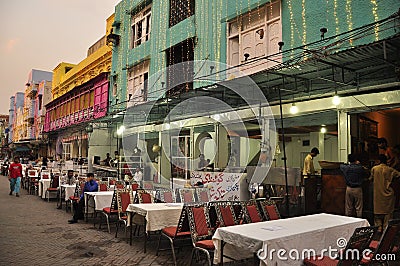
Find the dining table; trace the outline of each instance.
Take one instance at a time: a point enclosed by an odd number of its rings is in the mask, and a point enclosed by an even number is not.
[[[98,191],[94,192],[84,192],[85,208],[85,220],[88,221],[88,217],[89,213],[93,213],[95,218],[95,216],[97,211],[101,211],[106,207],[110,207],[114,193],[114,191]]]
[[[49,187],[50,187],[51,179],[43,179],[43,178],[39,180],[38,185],[38,196],[45,200],[46,197],[46,192]]]
[[[336,252],[344,248],[356,228],[361,227],[370,226],[366,219],[343,216],[324,213],[310,215],[246,224],[217,228],[212,238],[215,246],[214,259],[214,263],[222,265],[225,257],[232,259],[240,259],[252,257],[260,261],[260,265],[303,265],[303,258],[314,255],[318,256],[327,249]]]
[[[58,196],[58,201],[57,208],[61,209],[62,207],[63,202],[68,201],[71,195],[72,196],[73,196],[75,192],[76,186],[75,184],[71,185],[67,184],[61,184],[60,187],[60,192]]]
[[[161,230],[164,228],[172,226],[177,226],[182,210],[184,203],[142,203],[140,204],[129,204],[126,210],[128,215],[128,224],[130,227],[130,245],[132,245],[132,229],[133,225],[134,215],[139,215],[137,216],[143,217],[145,230],[144,237],[144,252],[146,252],[147,239],[149,232],[153,232]]]

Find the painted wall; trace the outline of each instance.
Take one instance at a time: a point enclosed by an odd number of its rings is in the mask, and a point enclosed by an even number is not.
[[[188,38],[195,37],[195,60],[201,60],[205,59],[225,63],[227,48],[227,21],[245,13],[263,6],[269,0],[217,0],[213,1],[195,0],[195,15],[169,28],[169,1],[165,0],[146,1],[142,0],[123,0],[116,7],[114,32],[120,36],[120,44],[113,49],[112,67],[113,83],[117,85],[116,95],[110,94],[110,99],[114,104],[116,98],[121,102],[127,99],[126,91],[127,85],[127,68],[131,67],[145,59],[150,59],[150,66],[149,77],[167,66],[165,53],[166,49]],[[337,35],[387,17],[399,9],[400,4],[399,0],[375,1],[356,0],[338,1],[322,1],[319,5],[313,0],[296,1],[292,0],[283,0],[281,5],[282,39],[285,43],[283,50],[287,50],[317,41],[321,39],[320,28],[324,27],[328,29],[325,38]],[[151,2],[152,6],[150,40],[131,50],[131,14],[136,14]],[[393,30],[386,31],[384,34],[379,32],[380,28],[373,28],[369,37],[358,40],[350,40],[342,45],[343,48],[370,42],[395,34]],[[150,94],[161,89],[161,82],[165,82],[165,77],[157,78],[157,83],[148,90]],[[292,57],[294,53],[290,53],[282,59],[287,60]],[[123,108],[125,104],[120,104],[114,108]]]

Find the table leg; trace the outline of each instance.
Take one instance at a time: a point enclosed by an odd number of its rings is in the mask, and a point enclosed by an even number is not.
[[[133,228],[132,224],[133,216],[132,217],[132,212],[130,212],[128,213],[130,220],[130,237],[129,242],[131,246],[132,244],[132,226]]]
[[[85,221],[88,222],[88,209],[89,195],[85,195],[84,197],[85,201]]]
[[[148,236],[146,228],[146,219],[144,219],[144,239],[145,237],[144,242],[144,253],[146,253],[147,238]]]
[[[223,254],[224,242],[225,241],[221,240],[220,247],[220,261],[219,265],[223,266],[221,265],[223,265]]]

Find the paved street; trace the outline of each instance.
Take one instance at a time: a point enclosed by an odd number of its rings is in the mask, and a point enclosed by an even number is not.
[[[172,257],[170,251],[164,251],[157,257],[155,253],[157,241],[151,241],[148,245],[148,252],[144,255],[142,238],[130,246],[121,237],[115,238],[115,227],[110,235],[105,231],[94,228],[92,223],[79,222],[78,224],[68,224],[67,220],[71,219],[71,214],[61,210],[56,210],[56,201],[47,202],[34,195],[28,195],[26,191],[22,189],[19,198],[8,195],[9,191],[8,181],[6,177],[0,175],[0,252],[1,256],[0,265],[124,265],[172,265]],[[190,261],[190,254],[191,250],[188,246],[177,253],[179,265],[188,265]],[[119,236],[124,235],[120,232]]]

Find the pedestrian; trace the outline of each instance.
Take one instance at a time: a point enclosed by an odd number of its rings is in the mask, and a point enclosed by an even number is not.
[[[85,205],[84,198],[84,192],[93,192],[98,191],[98,184],[94,178],[94,174],[92,173],[87,173],[87,180],[81,193],[80,197],[77,201],[73,203],[73,206],[74,214],[72,219],[68,221],[68,223],[72,224],[84,219],[84,209]]]
[[[374,166],[371,170],[371,174],[370,179],[373,180],[374,186],[374,222],[377,227],[379,232],[383,232],[381,231],[388,226],[388,221],[392,219],[394,210],[395,200],[395,196],[394,191],[391,185],[395,178],[400,177],[400,172],[392,168],[387,165],[387,157],[382,153],[379,157],[379,165]]]
[[[23,173],[22,166],[18,157],[14,157],[14,162],[10,164],[9,171],[10,191],[9,195],[12,195],[14,191],[17,198],[19,196],[20,187],[22,175]]]
[[[341,164],[340,168],[344,175],[347,187],[346,186],[345,205],[345,216],[351,216],[354,208],[356,211],[356,216],[360,218],[362,217],[363,205],[363,201],[362,184],[364,180],[367,176],[366,177],[366,172],[360,163],[353,154],[348,154],[348,160],[349,164]]]

